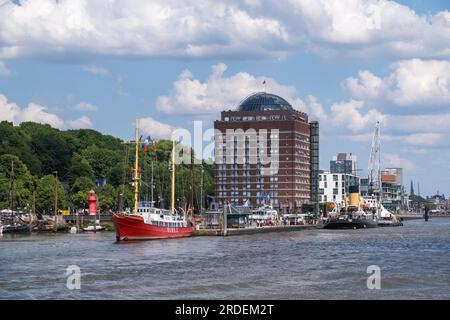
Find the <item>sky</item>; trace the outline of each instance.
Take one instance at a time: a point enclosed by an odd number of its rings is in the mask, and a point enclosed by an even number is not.
[[[239,1],[173,0],[33,0],[11,1],[0,0],[0,119],[19,124],[25,120],[46,123],[60,129],[90,128],[125,139],[132,139],[134,119],[139,118],[142,132],[156,138],[168,138],[173,128],[184,128],[192,132],[194,121],[202,121],[204,130],[211,127],[222,111],[236,108],[241,100],[252,93],[265,90],[283,97],[296,109],[306,112],[310,119],[320,121],[320,169],[328,170],[331,156],[339,152],[351,152],[357,156],[362,175],[367,171],[372,135],[376,121],[381,121],[382,167],[404,167],[404,183],[408,192],[411,180],[420,184],[421,195],[450,194],[450,2],[446,0],[403,0],[399,1],[371,0],[288,0],[280,1],[246,0]]]

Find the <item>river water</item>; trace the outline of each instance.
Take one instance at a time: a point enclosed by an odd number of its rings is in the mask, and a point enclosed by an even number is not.
[[[450,218],[434,218],[427,222],[420,220],[406,221],[404,227],[361,230],[310,230],[227,237],[198,237],[169,240],[117,243],[113,232],[90,234],[4,235],[0,240],[0,299],[450,299]],[[381,271],[381,290],[368,290],[366,282],[368,276],[367,267],[371,265],[378,265]],[[81,273],[79,290],[68,290],[66,268],[71,265],[79,266]]]

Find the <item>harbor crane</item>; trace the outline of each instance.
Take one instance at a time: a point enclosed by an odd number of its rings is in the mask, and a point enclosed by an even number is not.
[[[375,129],[373,134],[371,150],[368,167],[368,196],[376,196],[379,204],[381,204],[382,198],[381,168],[380,131],[380,121],[377,121],[375,125]]]

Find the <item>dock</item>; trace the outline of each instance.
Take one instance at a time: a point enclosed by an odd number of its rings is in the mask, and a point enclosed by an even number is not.
[[[105,221],[112,221],[112,216],[114,216],[110,214],[92,215],[77,215],[71,214],[69,215],[63,215],[61,216],[64,221],[69,222],[76,222],[77,218],[84,221],[92,221],[96,220]]]
[[[320,229],[322,225],[291,225],[287,226],[267,226],[257,227],[235,228],[231,228],[227,229],[227,236],[234,236],[243,235],[264,233],[279,232],[289,232],[294,231],[307,230]],[[223,236],[222,229],[202,229],[194,231],[194,236]]]

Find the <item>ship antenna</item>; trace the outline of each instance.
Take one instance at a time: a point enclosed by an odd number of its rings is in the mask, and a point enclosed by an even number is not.
[[[138,213],[138,203],[139,185],[138,180],[139,182],[139,177],[138,173],[139,167],[139,143],[138,130],[139,132],[138,123],[138,119],[136,119],[135,132],[135,158],[134,179],[133,177],[135,189],[134,192],[134,214],[137,215]]]

